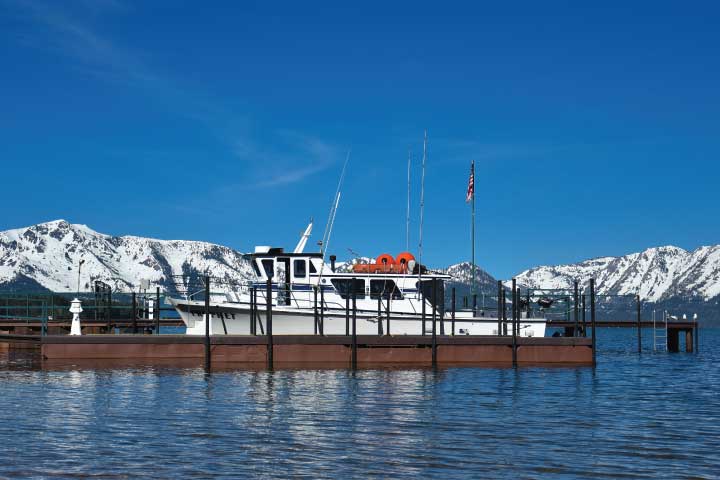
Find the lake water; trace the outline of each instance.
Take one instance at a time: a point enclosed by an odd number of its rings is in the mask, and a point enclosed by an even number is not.
[[[68,365],[43,369],[36,359],[22,354],[0,354],[0,477],[93,478],[233,478],[237,477],[378,478],[720,478],[720,330],[702,329],[699,354],[650,352],[638,356],[633,330],[599,329],[598,367],[558,368],[482,368],[343,370],[218,371],[208,375],[198,368],[150,367],[91,368]],[[653,342],[649,330],[643,335],[646,343]]]

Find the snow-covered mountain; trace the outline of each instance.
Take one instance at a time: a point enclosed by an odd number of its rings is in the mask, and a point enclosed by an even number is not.
[[[451,283],[460,284],[469,286],[472,282],[472,264],[469,262],[463,262],[461,263],[455,264],[445,269],[440,270],[441,272],[451,276],[452,278]],[[486,292],[495,292],[497,289],[497,280],[484,270],[476,265],[475,268],[475,282],[477,289]]]
[[[90,289],[92,280],[100,280],[111,285],[114,290],[127,291],[138,287],[140,281],[145,279],[170,291],[175,291],[175,275],[200,275],[209,270],[213,276],[232,282],[242,281],[250,277],[251,267],[239,252],[229,248],[204,242],[190,241],[158,240],[132,236],[113,237],[96,232],[84,225],[71,224],[63,220],[57,220],[28,227],[0,232],[0,286],[30,289],[44,288],[54,291],[74,291],[77,287],[79,261],[84,260],[80,274],[80,289],[86,291]]]
[[[523,272],[515,277],[521,286],[536,288],[571,288],[576,278],[582,285],[587,286],[591,278],[595,278],[598,294],[639,294],[643,301],[657,303],[679,298],[690,300],[708,301],[720,295],[720,245],[702,247],[690,252],[678,247],[670,246],[651,248],[639,253],[635,253],[619,257],[603,257],[568,265],[537,267]]]
[[[461,262],[439,271],[452,277],[445,287],[446,304],[449,305],[451,301],[451,288],[455,287],[456,293],[456,303],[458,307],[464,306],[466,300],[468,306],[472,305],[471,291],[472,277],[472,266],[471,262]],[[483,310],[485,305],[486,295],[493,295],[497,290],[497,280],[477,265],[475,267],[475,283],[477,295],[477,305],[479,309]],[[494,305],[495,301],[490,302]]]
[[[80,280],[80,290],[89,290],[94,279],[101,280],[111,285],[116,292],[137,289],[141,280],[145,279],[171,292],[175,291],[175,275],[198,276],[208,272],[231,283],[243,282],[253,277],[251,266],[241,253],[227,247],[203,242],[176,240],[160,240],[131,236],[115,237],[99,233],[83,225],[70,224],[62,219],[28,227],[0,232],[0,289],[74,291],[77,287],[79,260],[84,260]],[[644,302],[680,308],[689,306],[719,319],[718,305],[720,298],[720,245],[699,248],[691,252],[675,247],[659,247],[620,257],[603,257],[568,265],[535,267],[516,276],[521,287],[570,289],[577,278],[582,286],[587,286],[590,278],[596,278],[598,294],[639,294]],[[440,270],[452,276],[450,286],[456,287],[458,299],[469,294],[472,265],[465,261]],[[486,294],[493,294],[497,287],[496,279],[480,268],[476,268],[477,289]],[[339,271],[349,271],[353,263],[367,263],[373,259],[359,258],[350,261],[337,263]]]

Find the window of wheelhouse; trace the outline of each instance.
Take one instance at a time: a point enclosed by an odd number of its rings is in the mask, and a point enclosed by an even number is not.
[[[370,280],[370,295],[372,299],[383,298],[402,299],[402,293],[393,280]]]
[[[342,298],[348,298],[354,292],[357,299],[365,298],[365,281],[362,279],[355,279],[353,285],[353,279],[341,279],[337,278],[331,280],[331,282],[338,293]]]
[[[309,269],[311,274],[315,274],[317,273],[317,269],[315,266],[313,259],[310,259],[309,264]]]
[[[304,259],[295,259],[293,263],[294,275],[295,278],[303,278],[307,277],[307,261]]]
[[[266,278],[271,279],[274,277],[274,261],[271,259],[265,259],[261,261],[266,277]]]

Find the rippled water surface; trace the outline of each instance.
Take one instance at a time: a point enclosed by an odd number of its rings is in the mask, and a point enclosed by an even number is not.
[[[0,354],[0,440],[3,450],[0,477],[104,477],[203,478],[207,477],[460,478],[621,478],[720,478],[720,372],[718,368],[720,331],[704,329],[698,354],[636,353],[632,330],[600,329],[598,368],[478,368],[357,370],[218,371],[208,374],[197,368],[135,366],[130,367],[42,366],[36,359],[18,353]]]

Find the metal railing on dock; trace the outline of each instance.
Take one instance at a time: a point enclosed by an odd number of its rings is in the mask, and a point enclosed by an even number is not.
[[[505,339],[512,351],[512,363],[517,366],[521,326],[535,314],[547,319],[547,328],[561,327],[567,337],[591,337],[593,356],[596,351],[596,327],[609,326],[607,320],[597,320],[597,303],[612,296],[596,294],[594,280],[590,280],[588,288],[581,289],[576,281],[570,289],[553,291],[521,288],[513,279],[509,288],[499,280],[496,293],[483,293],[480,305],[473,301],[481,316],[468,316],[468,310],[459,309],[457,300],[468,306],[468,297],[458,297],[456,287],[449,288],[449,306],[439,299],[444,296],[436,281],[429,282],[431,289],[421,292],[423,308],[415,319],[422,323],[421,337],[428,337],[426,346],[432,365],[437,365],[439,338],[464,336],[463,327],[467,322],[491,324],[494,335]],[[42,335],[68,327],[71,319],[68,309],[71,300],[78,295],[83,302],[83,325],[91,333],[160,333],[163,327],[182,324],[173,307],[162,307],[164,294],[158,287],[139,292],[113,292],[108,286],[98,283],[93,292],[78,293],[0,294],[0,325],[13,323],[39,328]],[[273,309],[276,302],[311,308],[313,336],[327,337],[329,332],[337,332],[338,311],[344,311],[346,343],[351,350],[351,364],[358,365],[358,337],[366,338],[358,332],[358,318],[367,319],[369,310],[358,311],[358,292],[351,290],[343,297],[344,303],[329,301],[323,288],[308,289],[301,295],[292,289],[284,290],[270,281],[263,284],[233,282],[208,276],[182,277],[176,279],[175,290],[179,296],[196,301],[204,319],[206,358],[211,361],[212,338],[211,312],[218,300],[227,301],[228,291],[241,291],[250,315],[249,335],[261,337],[266,344],[268,366],[274,363]],[[373,317],[377,323],[376,337],[390,337],[393,331],[392,292],[383,292],[377,296],[364,292],[377,300]],[[642,350],[641,330],[648,325],[641,318],[641,304],[638,296],[617,296],[633,302],[635,318],[621,323],[638,329],[638,351]],[[686,340],[686,349],[697,351],[697,321]],[[231,331],[222,315],[216,318],[225,334]],[[687,325],[677,323],[675,330],[687,332]],[[327,322],[330,317],[336,328],[328,330]],[[330,336],[342,337],[338,332]]]

